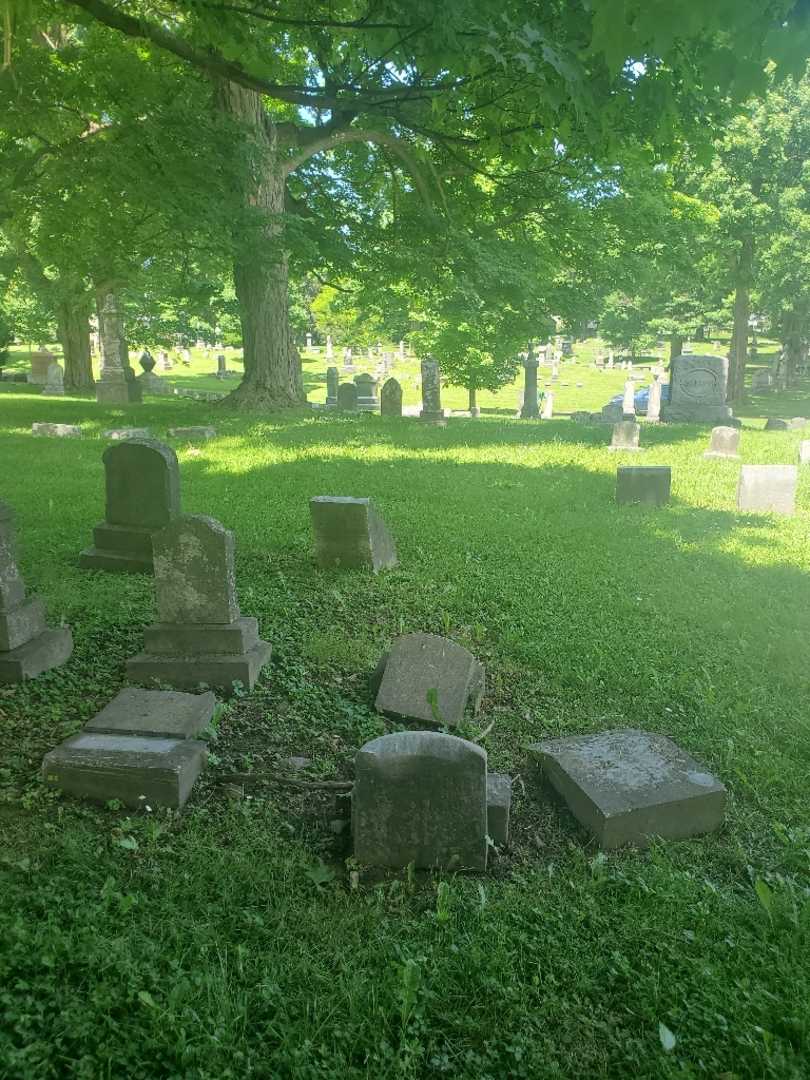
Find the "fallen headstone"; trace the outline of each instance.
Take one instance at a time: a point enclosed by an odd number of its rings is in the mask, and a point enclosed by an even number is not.
[[[701,765],[666,736],[637,730],[619,730],[591,735],[568,737],[540,742],[530,747],[530,753],[539,760],[544,778],[563,800],[573,815],[595,838],[602,849],[611,849],[627,844],[646,846],[652,838],[682,839],[714,831],[722,825],[726,802],[726,791],[723,785]]]
[[[671,466],[620,466],[617,470],[616,500],[618,504],[637,503],[659,506],[669,502],[671,487]]]
[[[129,427],[109,429],[103,432],[103,437],[115,441],[120,441],[132,439],[136,439],[147,440],[151,439],[151,432],[149,428]]]
[[[262,667],[270,660],[271,646],[259,639],[257,619],[241,616],[236,596],[233,534],[213,518],[197,515],[182,515],[153,536],[154,568],[158,615],[158,622],[145,630],[144,651],[127,661],[127,675],[130,682],[147,683],[155,681],[180,689],[194,689],[201,684],[233,691],[237,682],[251,690]]]
[[[48,628],[45,619],[45,604],[39,597],[26,597],[25,585],[16,563],[16,541],[12,509],[8,504],[0,502],[0,684],[17,684],[66,663],[74,647],[69,627]]]
[[[484,871],[487,863],[487,756],[481,747],[454,736],[426,731],[387,734],[364,745],[357,754],[352,802],[352,819],[355,857],[361,864],[402,869],[412,866],[416,868]]]
[[[171,448],[155,440],[145,439],[133,439],[116,442],[105,450],[103,457],[105,472],[106,504],[105,521],[93,528],[93,546],[81,552],[78,565],[83,569],[151,573],[153,566],[152,537],[155,532],[163,528],[180,514],[180,483],[177,456]]]
[[[78,438],[82,437],[82,430],[79,426],[55,423],[36,422],[32,424],[32,435],[36,436],[70,438]]]
[[[192,442],[210,440],[215,438],[217,433],[215,428],[210,426],[190,426],[186,427],[174,427],[168,429],[168,435],[173,438],[182,439]]]
[[[216,704],[215,695],[211,692],[196,694],[173,691],[125,688],[83,727],[85,731],[101,734],[135,735],[167,738],[186,739],[198,737],[212,721]]]
[[[375,573],[382,569],[397,565],[396,547],[390,532],[368,498],[337,497],[321,496],[310,499],[310,508],[315,541],[315,554],[318,565],[325,568],[371,568]]]
[[[790,516],[795,513],[795,499],[798,476],[798,468],[794,465],[743,465],[740,473],[737,496],[737,507],[739,511],[752,512],[771,512]]]
[[[484,668],[469,651],[451,640],[433,634],[413,633],[399,638],[394,642],[386,660],[375,702],[377,711],[405,719],[452,727],[462,723],[468,705],[477,715],[484,692]]]
[[[735,459],[739,458],[739,447],[741,434],[739,428],[720,426],[712,429],[709,449],[702,455],[707,458],[716,458]]]

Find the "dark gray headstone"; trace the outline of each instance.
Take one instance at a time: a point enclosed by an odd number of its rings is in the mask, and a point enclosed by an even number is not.
[[[726,800],[725,787],[700,764],[666,736],[635,730],[619,730],[597,734],[550,740],[533,745],[529,750],[540,762],[545,780],[563,799],[574,816],[595,837],[601,848],[609,849],[628,844],[646,846],[652,838],[681,839],[713,831],[722,825]]]
[[[487,859],[487,760],[483,748],[450,735],[421,731],[388,734],[364,745],[357,754],[352,809],[355,858],[361,863],[372,866],[485,870]]]
[[[750,512],[771,512],[790,516],[795,513],[795,500],[798,477],[798,467],[794,465],[743,465],[740,474],[737,497],[737,507],[739,511]]]
[[[723,423],[731,418],[732,410],[726,403],[728,375],[728,359],[724,357],[694,354],[678,356],[672,361],[671,372],[670,400],[663,410],[664,419],[671,421]]]
[[[477,714],[484,691],[484,668],[468,650],[448,639],[433,634],[413,633],[399,638],[392,644],[375,702],[378,711],[410,720],[417,720],[440,726],[456,726],[462,723],[468,704]]]
[[[323,568],[371,568],[374,572],[397,565],[396,547],[390,532],[368,498],[334,497],[321,496],[310,499],[310,506],[315,542],[316,561]]]
[[[632,420],[620,420],[613,425],[612,440],[609,450],[614,452],[618,451],[635,452],[640,451],[639,441],[640,437],[640,425]]]
[[[352,382],[345,382],[338,385],[337,398],[337,406],[340,410],[347,411],[357,411],[358,405],[358,394],[356,385]]]
[[[671,466],[620,466],[617,471],[616,501],[620,504],[635,502],[658,506],[666,504],[670,500],[671,480]]]
[[[728,458],[735,459],[739,457],[739,447],[741,434],[738,428],[723,426],[712,428],[710,446],[703,456],[709,458]]]
[[[426,357],[421,363],[422,389],[422,409],[420,413],[420,418],[425,421],[432,422],[443,422],[445,415],[441,403],[441,376],[438,362],[430,357]]]
[[[103,457],[105,472],[106,506],[105,521],[94,528],[94,545],[80,553],[81,568],[127,572],[151,572],[153,567],[152,537],[155,532],[163,528],[178,516],[180,508],[179,471],[177,456],[169,446],[152,439],[133,439],[116,442],[105,450]]]
[[[397,379],[393,378],[389,378],[383,385],[380,398],[380,407],[381,415],[385,416],[398,417],[402,417],[403,390]]]
[[[337,406],[338,402],[339,374],[337,367],[331,366],[327,369],[327,378],[326,376],[327,390],[326,405],[332,407]]]
[[[50,629],[46,626],[44,602],[35,597],[26,597],[25,586],[16,561],[16,542],[13,513],[9,505],[0,501],[0,684],[15,684],[62,665],[71,655],[73,646],[71,631],[66,627]]]
[[[530,352],[524,363],[524,388],[523,399],[520,411],[520,418],[538,418],[540,413],[538,397],[538,376],[539,360]]]
[[[354,381],[357,388],[357,406],[362,411],[375,411],[379,406],[379,400],[377,396],[378,381],[371,375],[366,373],[362,373],[354,376]]]

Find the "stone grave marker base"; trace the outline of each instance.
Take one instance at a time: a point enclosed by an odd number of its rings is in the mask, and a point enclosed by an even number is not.
[[[125,688],[84,726],[84,731],[102,734],[136,735],[180,739],[192,739],[200,735],[212,721],[216,704],[214,693],[193,694],[171,691]]]
[[[66,626],[45,630],[37,636],[14,649],[0,653],[0,684],[16,684],[39,675],[66,662],[72,653],[73,643],[71,631]]]
[[[241,654],[163,655],[147,652],[138,654],[125,662],[128,681],[135,683],[149,683],[156,682],[192,691],[201,685],[219,688],[226,692],[232,691],[236,682],[252,691],[262,667],[269,662],[271,654],[271,644],[261,641],[256,646]]]
[[[507,846],[509,838],[509,824],[511,803],[512,783],[511,777],[505,774],[488,773],[486,794],[487,802],[487,831],[490,839],[498,846]]]
[[[81,569],[100,570],[130,573],[153,573],[152,541],[153,529],[141,529],[131,526],[115,526],[105,522],[93,527],[94,545],[82,551],[79,557],[79,565]]]

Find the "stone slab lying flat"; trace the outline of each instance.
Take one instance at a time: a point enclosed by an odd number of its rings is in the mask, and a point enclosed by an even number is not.
[[[53,423],[37,422],[32,424],[32,434],[36,436],[72,438],[78,438],[82,437],[82,429],[76,425],[72,425]]]
[[[215,695],[211,692],[196,695],[182,692],[125,688],[84,726],[84,731],[111,734],[122,734],[189,739],[200,735],[212,721],[216,702]]]
[[[149,428],[137,427],[123,427],[110,429],[103,432],[103,437],[115,441],[134,439],[151,439],[151,431]]]
[[[667,466],[620,466],[617,470],[616,500],[618,504],[637,503],[659,506],[669,502],[671,487],[671,468]]]
[[[512,789],[512,778],[505,774],[487,773],[487,830],[490,840],[498,846],[507,846],[509,839],[509,827]]]
[[[772,512],[790,516],[795,513],[795,500],[798,477],[798,467],[794,465],[743,465],[740,472],[737,496],[737,507],[739,511],[758,512]]]
[[[595,837],[601,848],[609,849],[628,844],[644,846],[654,837],[681,839],[714,831],[722,825],[726,802],[726,790],[722,783],[666,736],[630,729],[544,741],[529,747],[530,753],[540,761],[545,779],[564,801],[575,818]]]
[[[155,806],[179,809],[184,805],[206,760],[206,746],[204,742],[188,739],[170,739],[82,732],[66,740],[44,757],[42,769],[44,783],[68,794],[103,802],[116,799],[129,807]]]
[[[226,692],[232,691],[236,682],[250,690],[254,687],[260,671],[270,661],[271,647],[269,643],[260,641],[254,648],[243,654],[229,655],[164,656],[143,652],[128,660],[126,664],[127,681],[142,684],[160,683],[186,690],[193,690],[202,685],[218,688]]]
[[[73,650],[73,642],[71,630],[67,627],[58,627],[51,629],[47,629],[36,637],[15,649],[0,653],[0,684],[16,684],[39,675],[66,662]]]
[[[414,633],[398,638],[393,644],[383,671],[375,702],[377,711],[439,726],[455,726],[462,723],[467,705],[471,703],[473,714],[478,712],[484,689],[484,668],[467,649],[448,639],[432,634]],[[436,692],[436,713],[431,706],[429,698],[432,690]]]
[[[217,433],[215,428],[208,426],[191,426],[187,427],[174,427],[168,429],[168,435],[173,438],[184,439],[191,441],[203,441],[215,438]]]

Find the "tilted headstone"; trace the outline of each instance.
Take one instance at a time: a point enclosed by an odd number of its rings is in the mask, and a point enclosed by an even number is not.
[[[398,417],[402,417],[403,390],[399,382],[394,378],[389,378],[383,385],[380,397],[380,410],[382,416]]]
[[[232,690],[237,682],[252,690],[260,670],[270,659],[271,645],[259,639],[257,619],[241,616],[236,596],[233,534],[213,518],[197,515],[182,515],[153,537],[155,583],[159,622],[145,630],[145,650],[127,662],[127,675],[131,682],[147,683],[154,680],[179,689],[193,689],[201,684]]]
[[[484,871],[487,863],[487,755],[480,746],[454,736],[424,730],[387,734],[364,745],[357,754],[352,802],[352,819],[355,857],[361,864],[402,869],[412,865],[417,868]]]
[[[8,504],[0,502],[0,684],[16,684],[66,663],[72,652],[73,646],[71,631],[68,627],[48,628],[45,619],[45,604],[37,597],[26,597],[25,586],[16,561],[16,541],[12,509]]]
[[[357,407],[362,411],[376,411],[379,407],[379,400],[377,395],[378,381],[371,375],[366,373],[362,373],[354,376],[354,381],[357,388]]]
[[[694,354],[677,356],[671,363],[670,399],[663,409],[664,420],[671,421],[722,423],[732,418],[732,410],[726,403],[728,375],[728,359],[724,357]]]
[[[117,442],[105,450],[103,457],[105,472],[106,504],[105,520],[93,529],[94,544],[80,554],[79,565],[84,569],[151,573],[153,568],[152,536],[180,515],[180,482],[177,456],[170,447],[152,439],[133,439]]]
[[[318,565],[325,568],[369,568],[375,572],[397,565],[397,555],[394,541],[388,529],[368,498],[334,497],[321,496],[310,499],[310,509],[315,541],[315,554]]]
[[[326,378],[327,393],[326,400],[327,407],[336,407],[338,404],[338,397],[339,379],[338,368],[331,366],[327,369]]]
[[[739,458],[740,430],[734,427],[720,426],[712,429],[709,449],[702,455],[707,458],[720,458],[735,459]]]
[[[352,382],[345,382],[338,385],[337,400],[337,408],[343,411],[358,411],[358,393],[356,384]]]
[[[662,400],[662,383],[660,375],[656,374],[652,382],[649,387],[647,411],[646,412],[647,421],[651,423],[656,423],[660,421]]]
[[[739,511],[750,512],[769,512],[791,516],[795,513],[795,501],[798,478],[798,467],[794,465],[743,465],[740,473],[737,496],[737,507]]]
[[[102,361],[100,377],[96,384],[96,398],[99,403],[118,405],[140,403],[142,399],[142,388],[130,366],[122,362],[122,330],[121,319],[114,295],[109,293],[100,314]]]
[[[624,420],[633,420],[635,417],[635,383],[631,380],[626,380],[624,387],[624,391],[622,409]]]
[[[82,438],[82,430],[79,426],[63,424],[42,422],[36,422],[32,424],[32,435],[43,437],[76,438]]]
[[[419,416],[423,421],[432,422],[443,422],[445,414],[441,404],[441,376],[438,362],[429,356],[421,361],[422,397],[422,408]]]
[[[640,433],[640,425],[632,420],[620,420],[613,425],[612,440],[609,450],[613,452],[621,451],[628,452],[636,452],[641,449],[639,445]]]
[[[397,639],[382,664],[382,675],[375,702],[378,711],[410,720],[416,720],[440,726],[456,726],[462,723],[468,706],[477,715],[484,692],[484,668],[468,650],[447,638],[425,633],[412,633]]]
[[[524,386],[523,399],[519,414],[521,418],[537,418],[539,414],[538,389],[538,375],[539,361],[530,350],[524,362]]]
[[[64,378],[61,366],[54,360],[48,367],[45,385],[41,393],[45,396],[64,396],[65,392],[64,387]]]
[[[618,504],[633,503],[640,503],[657,506],[663,505],[669,502],[671,487],[671,466],[620,466],[617,470],[616,500]]]
[[[627,844],[645,847],[655,838],[682,839],[714,831],[723,823],[727,793],[723,785],[699,763],[664,735],[634,730],[615,730],[598,734],[549,740],[530,746],[530,753],[540,762],[544,779],[564,801],[573,815],[595,838],[602,849],[612,849]]]

